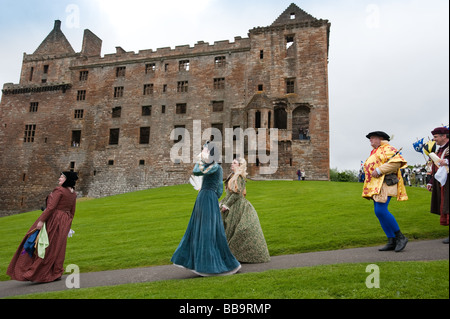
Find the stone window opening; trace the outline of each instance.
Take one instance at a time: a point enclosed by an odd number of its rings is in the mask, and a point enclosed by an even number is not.
[[[77,101],[85,101],[86,99],[86,90],[79,90],[77,93]]]
[[[188,92],[188,81],[179,81],[177,84],[177,92],[179,93],[183,93]]]
[[[224,101],[213,101],[212,104],[213,108],[213,112],[223,112],[224,108]]]
[[[114,90],[114,98],[118,98],[123,97],[124,89],[124,87],[115,87]]]
[[[295,79],[291,78],[292,79],[286,79],[286,94],[290,94],[295,93]]]
[[[263,91],[263,86],[264,88],[263,84],[259,84],[258,87],[258,91],[261,92]]]
[[[49,69],[49,65],[44,65],[44,69],[43,72],[44,74],[48,74]]]
[[[257,129],[261,128],[261,113],[260,111],[256,111],[255,114],[255,129]]]
[[[121,116],[122,107],[120,106],[116,107],[115,106],[112,110],[112,118],[120,118]]]
[[[140,166],[145,166],[145,160],[140,160],[139,163]]]
[[[286,37],[286,49],[288,52],[289,54],[290,50],[288,50],[292,47],[295,42],[294,39],[294,35],[289,35],[287,36]]]
[[[145,84],[144,86],[143,95],[152,95],[154,92],[154,85],[152,84]]]
[[[154,63],[149,63],[151,64],[146,64],[145,67],[145,74],[151,74],[155,72],[156,70],[156,64]]]
[[[79,130],[74,130],[73,132],[72,130],[72,135],[71,146],[75,148],[80,147],[81,141],[81,131]]]
[[[290,13],[290,20],[295,20],[296,16],[295,13]]]
[[[164,114],[166,113],[166,106],[164,105],[162,105],[161,109],[161,113]]]
[[[79,110],[75,110],[74,117],[76,119],[83,119],[84,114],[84,110],[82,109],[77,109]]]
[[[181,60],[183,61],[179,61],[179,71],[189,71],[190,67],[190,63],[189,60]]]
[[[76,163],[74,162],[70,162],[70,171],[73,172],[75,171],[75,167]]]
[[[31,67],[29,81],[32,81],[33,77],[34,69],[34,67]]]
[[[80,71],[79,81],[82,82],[87,81],[88,79],[88,77],[89,71]]]
[[[264,59],[264,50],[260,50],[260,58],[261,60]]]
[[[275,114],[274,123],[274,128],[276,128],[282,130],[286,130],[287,128],[287,114],[286,110],[282,107],[279,107],[275,109],[274,116]]]
[[[109,166],[113,166],[114,164],[114,160],[108,160],[108,164]]]
[[[181,104],[176,104],[176,114],[186,114],[187,112],[187,104],[185,103],[179,103]]]
[[[215,67],[218,68],[222,68],[226,66],[226,57],[224,56],[218,56],[220,57],[215,57]]]
[[[152,110],[152,106],[142,106],[142,116],[151,116]]]
[[[310,120],[310,108],[306,105],[300,105],[293,111],[292,118],[292,140],[310,140],[310,134],[309,130]]]
[[[24,142],[27,143],[33,143],[35,138],[36,126],[36,124],[25,125],[24,140]]]
[[[118,145],[119,143],[119,141],[120,129],[110,129],[110,132],[109,145]]]
[[[217,90],[221,90],[225,89],[225,78],[215,78],[214,81],[214,89]]]
[[[38,107],[39,103],[37,102],[31,102],[30,105],[30,113],[34,113],[38,112]]]
[[[140,130],[140,142],[138,142],[142,145],[151,143],[150,142],[150,127],[141,127]]]
[[[125,77],[126,69],[126,67],[117,67],[116,70],[116,77]]]

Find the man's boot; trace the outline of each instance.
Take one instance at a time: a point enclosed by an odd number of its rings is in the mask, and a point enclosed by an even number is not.
[[[388,238],[388,243],[384,247],[379,249],[379,251],[390,251],[395,250],[396,246],[396,239],[394,238]]]
[[[396,237],[396,243],[395,252],[399,252],[403,250],[406,246],[408,242],[408,238],[405,237],[401,232],[402,231],[399,231],[395,233]]]

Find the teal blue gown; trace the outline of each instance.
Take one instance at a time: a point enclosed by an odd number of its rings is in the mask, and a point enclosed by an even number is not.
[[[234,257],[229,248],[226,237],[218,201],[223,192],[223,172],[221,166],[214,162],[212,167],[204,170],[204,174],[196,163],[192,174],[203,177],[202,187],[197,197],[187,229],[182,239],[171,260],[175,265],[184,267],[202,275],[218,275],[234,271],[240,267],[238,260]]]

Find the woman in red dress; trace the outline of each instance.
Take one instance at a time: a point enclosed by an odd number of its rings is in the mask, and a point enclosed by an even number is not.
[[[66,247],[68,234],[70,230],[75,211],[77,195],[73,189],[78,178],[77,173],[73,172],[62,172],[59,181],[59,187],[55,188],[51,194],[47,197],[47,206],[41,215],[32,226],[22,241],[14,256],[8,268],[7,273],[13,280],[39,282],[41,283],[50,282],[60,279],[64,272],[64,265]],[[36,253],[31,256],[24,251],[24,245],[29,236],[33,233],[35,229],[41,230],[45,222],[48,236],[49,245],[46,249],[44,259],[40,258]]]

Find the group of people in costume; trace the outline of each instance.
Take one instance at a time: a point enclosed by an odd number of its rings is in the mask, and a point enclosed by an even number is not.
[[[263,263],[271,261],[269,252],[256,210],[246,198],[246,188],[247,166],[245,159],[235,159],[231,166],[232,172],[223,183],[223,169],[214,159],[214,148],[210,143],[206,143],[193,170],[193,175],[203,178],[186,231],[171,259],[174,265],[188,269],[201,276],[229,275],[238,272],[242,263]],[[27,233],[18,248],[6,272],[15,281],[51,282],[60,279],[64,272],[63,264],[65,257],[67,238],[74,217],[77,197],[74,189],[78,176],[73,172],[63,172],[60,177],[59,184],[48,197],[46,208]],[[408,239],[403,235],[395,218],[388,209],[392,197],[396,197],[398,201],[406,201],[408,198],[400,169],[407,167],[407,163],[398,150],[389,144],[391,138],[385,132],[377,131],[367,135],[373,150],[364,165],[365,177],[362,196],[367,199],[373,200],[375,213],[387,238],[387,244],[378,250],[399,252],[405,249]],[[449,226],[449,179],[432,178],[427,188],[432,192],[431,213],[440,215],[440,223],[444,226]],[[448,178],[449,154],[449,130],[445,126],[432,131],[434,140],[439,147],[436,154],[439,158],[433,168],[433,176],[444,166]],[[30,238],[34,233],[45,230],[49,244],[46,249],[44,258],[26,248]],[[219,202],[225,186],[226,196]],[[443,242],[448,244],[448,238]]]

